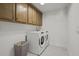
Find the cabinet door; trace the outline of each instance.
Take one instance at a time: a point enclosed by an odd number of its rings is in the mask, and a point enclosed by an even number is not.
[[[38,26],[42,26],[42,12],[41,14],[38,10],[37,13],[37,24]]]
[[[17,4],[16,5],[16,21],[19,22],[23,23],[27,23],[27,4],[22,3],[24,4],[20,3],[22,4],[19,3]]]
[[[0,3],[0,19],[3,19],[7,21],[9,20],[10,21],[14,21],[15,19],[15,4],[9,3]]]
[[[38,26],[39,24],[39,15],[37,10],[36,15],[36,22]]]
[[[31,5],[29,5],[28,10],[28,23],[31,24],[37,25],[37,20],[38,16],[37,18],[37,12],[36,8]]]
[[[42,26],[42,13],[39,13],[39,26]]]
[[[28,22],[29,24],[33,24],[33,8],[30,4],[28,7]]]
[[[36,15],[37,11],[34,7],[33,10],[33,21],[32,19],[33,23],[33,24],[37,25],[37,21],[36,23],[37,19],[37,16]]]
[[[41,26],[42,24],[42,20],[41,16],[42,16],[41,12],[39,12],[36,8],[31,5],[29,5],[28,8],[28,23],[31,24],[37,25]]]

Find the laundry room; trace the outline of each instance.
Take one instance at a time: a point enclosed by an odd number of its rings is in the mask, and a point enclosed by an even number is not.
[[[79,37],[78,35],[79,33],[79,22],[78,24],[79,20],[78,21],[79,17],[79,3],[0,3],[0,56],[79,56],[79,50],[78,52],[79,48],[79,39],[78,41]]]

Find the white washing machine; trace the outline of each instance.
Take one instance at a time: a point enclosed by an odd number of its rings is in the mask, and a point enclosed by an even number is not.
[[[46,41],[45,37],[44,32],[36,31],[32,31],[34,32],[29,32],[27,35],[27,39],[29,43],[29,51],[34,54],[39,55],[41,55],[44,50],[45,50],[48,45],[48,43]]]

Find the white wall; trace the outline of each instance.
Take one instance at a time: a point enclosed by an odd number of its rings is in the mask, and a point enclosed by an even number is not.
[[[36,26],[31,25],[27,25],[15,23],[7,22],[0,21],[0,57],[1,55],[5,56],[8,55],[6,56],[13,55],[14,55],[14,44],[19,41],[24,41],[25,40],[25,36],[27,31],[31,31],[36,30]]]
[[[56,11],[52,12],[44,13],[43,16],[43,23],[42,30],[48,30],[49,34],[49,41],[51,45],[54,45],[62,47],[66,47],[67,45],[68,35],[68,31],[67,24],[68,22],[66,14],[64,10],[64,9],[60,11],[58,11],[54,12]]]
[[[78,55],[79,57],[79,3],[75,3],[77,4],[72,4],[70,9],[69,12],[69,38],[70,36],[69,45],[69,55]]]

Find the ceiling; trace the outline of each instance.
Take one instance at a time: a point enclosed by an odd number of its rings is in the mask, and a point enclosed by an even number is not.
[[[44,13],[45,12],[58,10],[62,9],[67,6],[68,6],[69,3],[46,3],[43,5],[42,5],[39,3],[34,3],[32,4],[38,8],[38,9]]]

